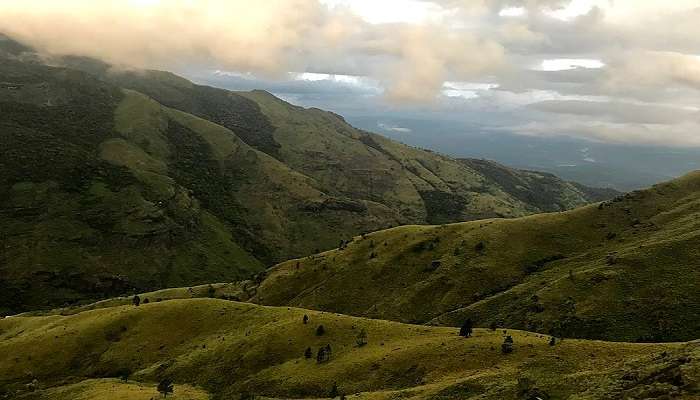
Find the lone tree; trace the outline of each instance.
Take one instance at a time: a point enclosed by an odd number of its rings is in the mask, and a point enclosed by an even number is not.
[[[504,341],[501,347],[502,353],[504,354],[508,354],[513,352],[513,340],[512,336],[509,335],[504,338]]]
[[[171,380],[166,378],[159,383],[157,387],[158,392],[162,394],[164,398],[168,396],[166,394],[173,393],[174,389],[173,384]]]
[[[319,325],[316,330],[316,336],[323,336],[325,333],[325,329],[323,325]]]
[[[306,324],[308,323],[309,319],[308,315],[304,315],[303,318],[303,323]]]
[[[132,300],[133,305],[135,306],[139,306],[141,302],[141,300],[139,296],[137,295],[135,295]]]
[[[337,385],[335,382],[330,392],[329,393],[329,397],[331,398],[335,398],[339,396],[339,391]]]
[[[551,346],[555,346],[556,344],[556,338],[553,336],[552,336],[549,341],[549,345]]]
[[[309,347],[308,346],[304,353],[304,357],[307,359],[310,359],[312,356],[312,349]]]
[[[330,354],[327,352],[325,347],[320,347],[317,353],[316,359],[318,364],[321,364],[326,362],[330,360]]]
[[[469,337],[472,335],[473,329],[472,325],[472,321],[471,319],[467,319],[462,326],[460,330],[459,335],[463,337]]]
[[[366,345],[367,343],[367,333],[366,331],[363,327],[358,334],[356,340],[358,347],[362,347]]]

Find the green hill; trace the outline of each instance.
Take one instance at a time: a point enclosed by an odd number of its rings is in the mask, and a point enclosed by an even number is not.
[[[0,394],[19,399],[53,399],[98,398],[104,399],[149,398],[157,395],[155,385],[163,379],[173,380],[175,398],[235,399],[240,398],[329,398],[335,384],[339,394],[358,399],[535,399],[573,399],[666,398],[691,399],[698,394],[700,348],[697,343],[659,344],[627,344],[565,339],[551,346],[549,336],[508,329],[515,346],[511,354],[502,354],[503,330],[476,329],[471,338],[459,337],[455,328],[416,326],[284,307],[278,308],[211,299],[159,301],[136,306],[114,306],[67,316],[11,317],[0,321]],[[330,346],[331,354],[327,362],[316,362],[317,349]],[[357,345],[361,330],[366,333],[366,345]],[[312,358],[305,358],[306,348],[311,348]],[[325,328],[322,335],[316,334],[320,324]],[[303,315],[308,315],[309,323],[303,323]]]
[[[249,278],[273,263],[335,247],[343,238],[402,224],[442,223],[496,216],[520,216],[542,210],[539,205],[511,193],[485,174],[451,158],[398,144],[380,136],[354,129],[339,116],[319,110],[298,108],[264,92],[236,93],[194,84],[170,73],[153,71],[121,71],[95,61],[71,57],[51,61],[51,67],[25,47],[4,38],[0,42],[0,140],[3,144],[0,160],[0,313],[4,314],[162,288]],[[557,209],[578,206],[595,198],[551,177],[551,202]]]
[[[516,219],[495,219],[440,226],[406,226],[356,237],[343,248],[283,263],[273,268],[257,290],[254,300],[268,305],[288,305],[398,321],[456,326],[469,317],[480,326],[504,326],[572,337],[630,341],[671,341],[696,339],[700,328],[700,237],[700,171],[679,179],[602,203],[566,212],[545,214]]]

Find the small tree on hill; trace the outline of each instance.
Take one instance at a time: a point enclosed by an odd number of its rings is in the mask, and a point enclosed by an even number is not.
[[[141,300],[139,296],[137,295],[135,295],[132,300],[133,305],[135,306],[139,306],[141,302]]]
[[[317,353],[316,359],[318,364],[324,363],[328,361],[329,361],[330,357],[325,347],[320,347]]]
[[[316,330],[316,336],[323,336],[325,333],[325,329],[323,325],[319,325]]]
[[[307,359],[310,359],[312,356],[312,349],[309,347],[308,346],[304,353],[304,357]]]
[[[556,338],[553,336],[552,336],[549,341],[549,345],[551,346],[555,346],[556,344]]]
[[[339,396],[339,391],[336,383],[335,382],[330,392],[329,393],[329,397],[334,399],[335,398]]]
[[[207,294],[209,298],[214,298],[215,296],[216,291],[214,287],[210,284],[207,289]]]
[[[508,354],[513,352],[513,344],[514,342],[512,336],[509,335],[504,338],[504,341],[501,347],[502,353],[504,354]]]
[[[359,348],[360,347],[365,346],[367,343],[367,333],[366,331],[363,327],[358,334],[356,340],[356,342]]]
[[[174,392],[174,388],[173,384],[171,380],[166,378],[159,383],[157,387],[158,392],[162,394],[164,398],[169,394]]]
[[[308,315],[304,315],[303,318],[303,323],[306,324],[308,323],[309,319]]]
[[[473,330],[472,321],[471,319],[467,319],[462,326],[460,330],[459,335],[463,337],[470,337],[472,334]]]

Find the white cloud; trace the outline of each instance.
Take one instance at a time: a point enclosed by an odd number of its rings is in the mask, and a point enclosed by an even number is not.
[[[602,68],[606,65],[601,60],[591,59],[546,59],[548,60],[543,60],[539,69],[543,71],[557,71],[574,69],[579,68],[584,68],[597,69]]]
[[[596,140],[697,145],[698,127],[697,110],[700,99],[700,3],[696,0],[269,0],[44,0],[0,1],[0,30],[49,54],[75,54],[100,58],[113,63],[156,68],[216,71],[217,79],[231,78],[247,88],[264,81],[288,98],[298,99],[315,93],[320,99],[338,92],[356,107],[388,104],[397,109],[441,109],[481,117],[487,109],[500,114],[488,121],[489,127],[545,136],[571,134]]]

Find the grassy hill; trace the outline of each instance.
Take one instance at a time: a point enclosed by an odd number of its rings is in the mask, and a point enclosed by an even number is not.
[[[472,338],[459,337],[455,328],[416,326],[285,307],[267,307],[214,299],[190,299],[107,307],[66,316],[11,317],[0,320],[0,394],[21,399],[103,398],[107,399],[148,398],[156,395],[155,384],[165,378],[173,380],[176,398],[250,399],[250,394],[272,398],[328,398],[335,384],[339,393],[360,399],[527,399],[531,398],[568,399],[664,398],[671,394],[680,399],[691,399],[698,394],[699,343],[655,344],[629,344],[565,339],[551,347],[548,336],[521,331],[508,330],[514,341],[514,352],[502,354],[503,330],[476,329]],[[329,344],[333,353],[327,362],[317,363],[316,352]],[[362,329],[367,333],[367,344],[359,347],[356,341]],[[322,336],[315,333],[321,324],[326,329]],[[303,353],[311,347],[312,357],[308,360]],[[309,323],[303,324],[303,315],[309,316]]]
[[[407,322],[458,326],[468,317],[481,326],[505,326],[565,336],[630,341],[670,341],[695,339],[700,331],[700,246],[700,171],[676,180],[619,197],[614,200],[565,212],[536,215],[517,219],[495,219],[440,226],[405,226],[357,237],[343,248],[283,263],[271,269],[253,299],[268,305],[288,305]]]
[[[3,37],[0,41],[0,140],[3,144],[0,162],[0,315],[161,288],[249,278],[274,263],[336,247],[341,240],[366,232],[404,224],[441,223],[495,216],[518,216],[540,211],[539,206],[510,192],[485,174],[458,161],[426,151],[415,149],[351,127],[339,116],[319,110],[298,108],[264,92],[238,93],[197,85],[170,73],[154,71],[121,71],[95,61],[71,57],[53,61],[51,67],[25,47]],[[576,191],[552,178],[550,195],[557,208],[569,208],[594,199],[583,191]]]

